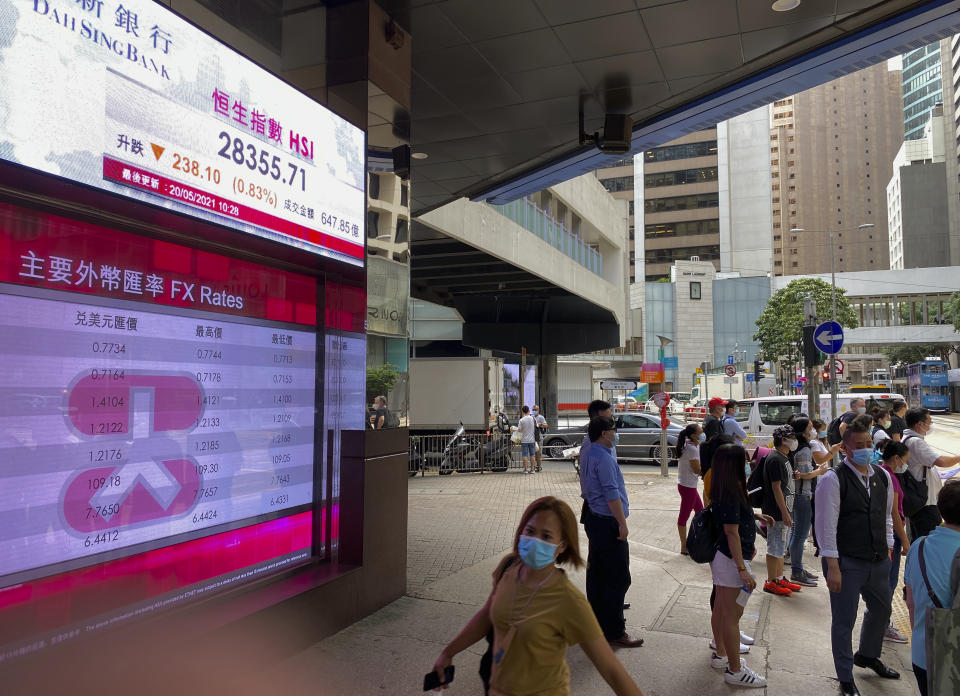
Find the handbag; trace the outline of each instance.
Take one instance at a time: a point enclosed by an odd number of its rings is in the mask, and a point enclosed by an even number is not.
[[[955,696],[960,690],[960,642],[956,639],[960,634],[960,549],[954,556],[951,568],[951,580],[950,585],[953,596],[950,606],[944,607],[930,585],[926,570],[924,551],[925,537],[920,540],[918,550],[918,559],[921,573],[927,593],[933,605],[927,609],[925,622],[927,683],[929,696]]]
[[[522,440],[522,435],[521,431],[517,428],[511,435],[510,439],[513,444],[521,444]]]
[[[489,684],[492,672],[492,656],[494,637],[494,632],[492,626],[486,636],[487,648],[480,661],[478,673],[483,683],[485,695],[489,692]],[[519,560],[518,557],[511,555],[506,561],[497,580],[497,586],[507,570],[515,561]]]

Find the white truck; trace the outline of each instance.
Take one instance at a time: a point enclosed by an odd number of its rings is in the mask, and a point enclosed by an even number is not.
[[[502,360],[472,357],[468,358],[414,358],[410,360],[408,423],[411,430],[432,431],[453,431],[462,423],[467,431],[483,431],[487,429],[493,409],[502,404],[503,379],[502,374]]]

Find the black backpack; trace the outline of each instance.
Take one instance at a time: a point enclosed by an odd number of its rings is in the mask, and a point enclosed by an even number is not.
[[[834,445],[842,441],[842,437],[840,431],[840,425],[842,421],[842,416],[838,416],[829,425],[827,433],[827,440],[830,445]]]
[[[766,479],[764,473],[766,462],[766,456],[762,457],[753,468],[747,482],[748,500],[750,505],[754,508],[761,508],[764,500],[766,484]]]
[[[731,444],[735,443],[734,437],[724,434],[720,434],[708,440],[701,444],[699,452],[701,469],[701,477],[705,476],[710,469],[712,464],[712,458],[717,449],[724,444]]]
[[[928,469],[923,467],[922,479],[918,481],[913,475],[908,472],[896,475],[903,491],[902,505],[905,517],[911,518],[927,506],[928,494],[928,485],[926,480]],[[908,436],[901,441],[905,443],[916,436]]]
[[[719,541],[719,532],[713,516],[712,506],[708,505],[694,515],[687,537],[686,545],[690,558],[698,563],[708,563],[712,561],[716,554]]]

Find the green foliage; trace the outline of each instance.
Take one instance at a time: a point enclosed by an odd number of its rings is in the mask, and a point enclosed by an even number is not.
[[[945,307],[945,319],[951,322],[956,332],[960,332],[960,291],[958,291],[953,293]]]
[[[949,344],[893,344],[885,346],[882,350],[884,356],[888,358],[892,367],[907,365],[925,360],[927,357],[938,356],[943,360],[947,360],[954,347]]]
[[[772,296],[756,322],[757,332],[752,338],[760,343],[763,359],[788,362],[799,361],[802,355],[803,302],[805,297],[811,297],[816,301],[817,323],[832,319],[831,284],[819,278],[797,278]],[[857,317],[845,295],[845,290],[838,286],[836,293],[838,323],[847,328],[856,328],[858,323]]]
[[[396,367],[389,363],[383,365],[378,367],[368,367],[366,387],[367,401],[370,402],[377,396],[385,396],[393,387],[399,378],[400,374]]]

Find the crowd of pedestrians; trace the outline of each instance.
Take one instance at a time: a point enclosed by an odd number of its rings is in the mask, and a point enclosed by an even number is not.
[[[714,397],[703,423],[689,423],[677,438],[679,512],[677,526],[682,556],[700,548],[695,535],[711,534],[711,663],[729,686],[763,688],[767,680],[745,663],[754,639],[740,630],[739,621],[758,582],[751,564],[756,555],[758,529],[766,538],[764,592],[784,599],[820,582],[805,562],[806,542],[811,537],[829,593],[831,651],[841,695],[860,696],[853,667],[871,670],[883,679],[900,679],[900,674],[881,660],[884,641],[908,642],[891,622],[892,602],[898,588],[901,556],[907,556],[904,592],[913,625],[911,656],[920,693],[927,696],[932,653],[945,650],[939,641],[929,647],[923,638],[931,610],[960,600],[960,481],[943,485],[935,468],[957,464],[960,458],[939,454],[923,439],[933,429],[929,412],[897,402],[867,414],[863,399],[853,400],[851,410],[831,424],[799,413],[773,431],[771,449],[758,448],[751,467],[744,444],[748,438],[737,419],[737,403]],[[486,636],[490,645],[480,668],[486,692],[493,695],[569,694],[569,671],[564,656],[567,646],[579,645],[616,694],[641,694],[612,649],[642,647],[644,638],[627,633],[624,600],[631,582],[629,544],[630,501],[617,457],[618,434],[610,403],[594,400],[587,409],[590,420],[580,452],[581,522],[587,537],[586,596],[574,587],[560,566],[582,568],[577,520],[567,504],[553,497],[540,498],[528,506],[517,529],[512,551],[493,572],[493,587],[485,605],[443,650],[433,669],[441,682],[455,655]],[[520,428],[525,446],[536,437],[538,409],[525,409]],[[852,640],[861,598],[865,605],[856,651]],[[524,471],[534,469],[535,452],[524,447]],[[789,580],[784,572],[786,556],[791,567]]]

